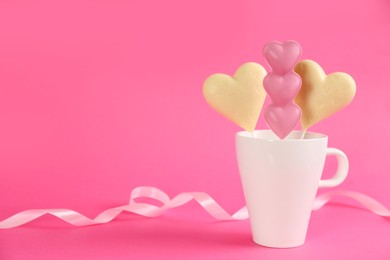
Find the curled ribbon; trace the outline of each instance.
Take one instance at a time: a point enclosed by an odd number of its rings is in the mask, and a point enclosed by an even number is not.
[[[78,212],[68,209],[35,209],[22,211],[0,222],[0,229],[14,228],[28,223],[44,215],[48,214],[56,217],[74,226],[86,226],[109,223],[124,211],[148,217],[157,217],[162,215],[169,209],[179,207],[193,200],[194,200],[209,214],[214,218],[222,221],[243,220],[248,218],[248,212],[245,206],[240,209],[231,215],[227,212],[209,195],[203,192],[189,192],[181,193],[171,199],[166,193],[155,187],[147,187],[143,186],[132,189],[129,204],[108,209],[102,212],[93,219],[87,217]],[[317,210],[321,208],[336,197],[348,197],[358,202],[366,209],[377,215],[388,218],[390,215],[390,210],[380,203],[372,198],[361,193],[350,191],[332,191],[321,195],[316,198],[313,206],[313,210]],[[162,206],[158,206],[148,203],[135,202],[141,198],[153,199],[160,202]]]

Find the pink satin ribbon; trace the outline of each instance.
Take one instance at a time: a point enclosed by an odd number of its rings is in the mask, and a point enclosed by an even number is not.
[[[35,209],[22,211],[0,222],[0,228],[5,229],[18,227],[28,223],[46,214],[52,215],[74,226],[85,226],[108,223],[113,220],[120,214],[125,211],[148,217],[156,217],[160,216],[170,209],[182,206],[192,200],[198,202],[200,206],[214,218],[221,221],[240,220],[248,219],[248,212],[246,206],[231,215],[227,212],[209,195],[203,192],[189,192],[181,193],[172,199],[165,193],[159,189],[154,187],[137,187],[131,193],[129,204],[105,210],[93,219],[91,219],[75,211],[67,209]],[[360,203],[366,209],[377,215],[388,218],[390,215],[390,210],[377,201],[370,197],[361,193],[350,191],[333,191],[318,196],[315,200],[312,210],[318,210],[336,197],[347,197]],[[150,203],[136,202],[136,200],[142,198],[153,199],[161,203],[161,206],[157,206]]]

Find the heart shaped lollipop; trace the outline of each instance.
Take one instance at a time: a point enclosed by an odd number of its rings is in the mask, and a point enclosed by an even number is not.
[[[292,101],[295,97],[299,90],[301,86],[301,78],[295,73],[291,72],[284,75],[278,75],[274,73],[268,73],[265,77],[263,81],[264,88],[267,93],[271,96],[273,103],[279,105],[284,105]]]
[[[287,103],[286,105],[282,106],[272,104],[267,107],[265,111],[265,118],[269,126],[272,130],[279,138],[284,139],[294,128],[298,122],[301,116],[301,112],[298,106],[293,103]]]
[[[346,73],[338,72],[327,75],[325,73],[319,64],[311,60],[305,60],[298,63],[295,68],[295,72],[300,75],[302,82],[301,88],[294,101],[298,104],[302,111],[301,125],[303,129],[307,129],[318,122],[336,113],[350,103],[354,97],[356,92],[356,84],[352,77]]]
[[[293,70],[296,63],[300,57],[301,53],[301,47],[296,41],[288,41],[283,43],[274,41],[267,44],[264,48],[263,53],[272,70],[265,78],[263,84],[267,93],[271,98],[271,103],[267,108],[265,114],[265,119],[268,125],[271,129],[280,139],[284,139],[294,128],[299,121],[301,114],[299,107],[294,102],[294,98],[299,90],[301,85],[301,78]]]
[[[254,62],[250,62],[242,65],[238,68],[233,77],[223,74],[214,74],[208,77],[204,83],[203,88],[203,95],[210,106],[215,110],[247,131],[252,131],[255,129],[266,95],[263,85],[263,80],[266,74],[266,70],[260,65]]]
[[[270,42],[264,47],[263,52],[264,56],[274,72],[277,74],[282,75],[292,70],[299,59],[301,54],[301,48],[299,44],[295,41],[289,41],[283,42],[273,41]]]

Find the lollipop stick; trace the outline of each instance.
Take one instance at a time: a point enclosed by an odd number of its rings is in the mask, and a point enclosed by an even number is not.
[[[307,131],[307,129],[302,129],[302,133],[300,139],[304,139],[305,135]]]

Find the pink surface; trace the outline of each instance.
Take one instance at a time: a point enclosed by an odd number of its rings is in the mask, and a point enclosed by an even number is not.
[[[140,185],[155,185],[172,196],[184,191],[206,191],[231,213],[245,204],[235,159],[234,133],[241,130],[211,110],[203,100],[201,88],[204,78],[215,72],[233,73],[240,64],[251,60],[266,65],[262,52],[263,45],[270,40],[297,40],[303,47],[302,59],[315,59],[327,72],[344,71],[353,76],[357,84],[357,97],[346,109],[310,129],[329,135],[330,145],[343,150],[350,158],[350,172],[346,181],[338,188],[365,192],[389,207],[390,163],[389,82],[388,78],[390,5],[386,0],[362,1],[242,1],[238,2],[216,1],[71,1],[63,2],[43,0],[39,1],[0,1],[0,159],[1,185],[0,220],[27,208],[71,208],[92,217],[104,209],[126,203],[131,189]],[[159,219],[146,219],[127,214],[111,224],[84,228],[74,228],[50,217],[45,217],[21,228],[0,231],[0,259],[116,259],[168,257],[172,259],[238,258],[297,259],[390,259],[390,222],[365,211],[334,204],[313,213],[306,244],[300,248],[281,250],[260,247],[252,243],[248,221],[216,223],[194,203],[171,211]],[[335,168],[334,161],[329,159],[324,176],[329,176]],[[267,128],[262,117],[257,128]]]

